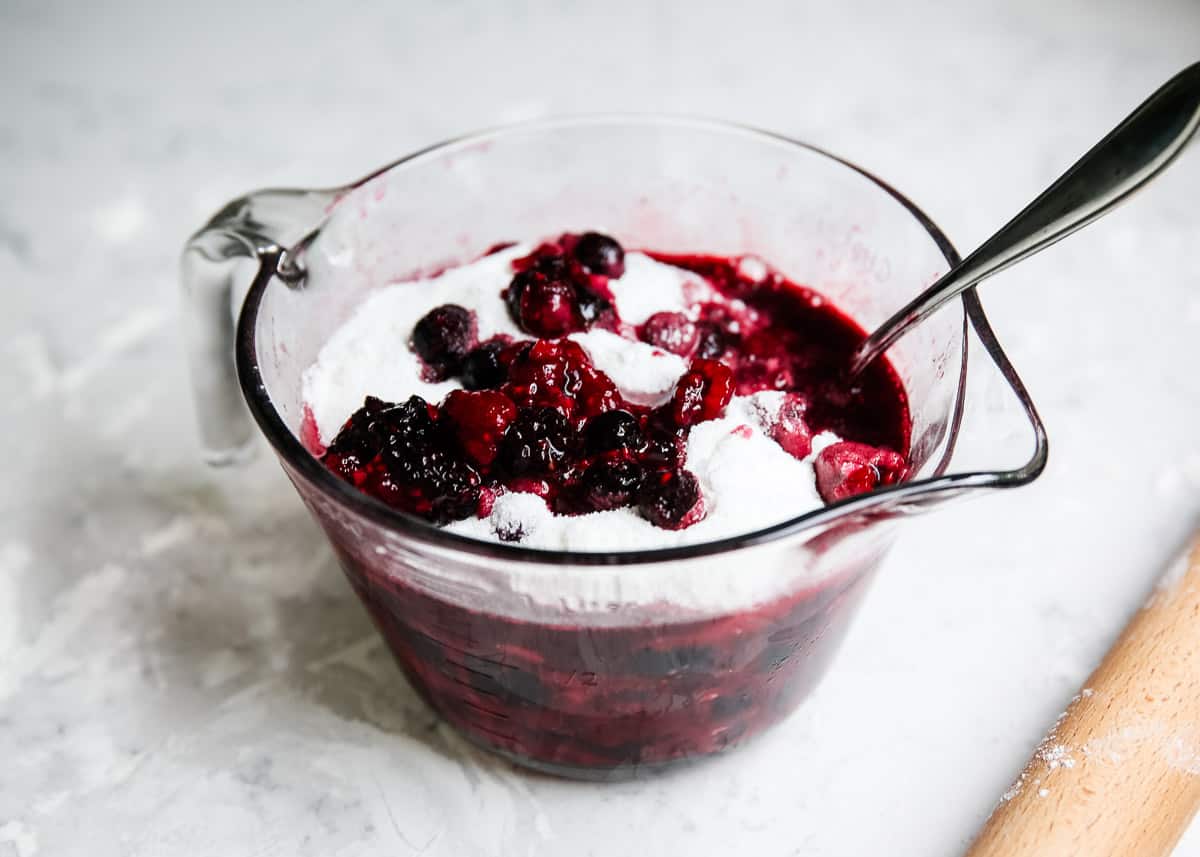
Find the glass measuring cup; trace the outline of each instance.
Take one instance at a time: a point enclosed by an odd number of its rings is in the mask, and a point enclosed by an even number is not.
[[[1046,459],[1046,437],[1032,402],[997,342],[973,290],[888,353],[906,388],[912,413],[912,479],[902,485],[846,500],[752,533],[700,546],[606,554],[553,552],[468,540],[396,511],[338,481],[302,446],[300,378],[328,337],[372,289],[477,257],[500,241],[600,228],[630,247],[682,254],[757,255],[794,281],[814,287],[869,330],[958,259],[947,239],[917,208],[875,177],[820,150],[770,134],[716,122],[652,117],[598,117],[534,123],[492,131],[431,147],[341,189],[260,191],[230,203],[191,239],[182,257],[190,355],[203,439],[213,463],[236,461],[254,438],[243,400],[304,502],[329,538],[349,579],[406,675],[433,707],[469,739],[527,765],[569,777],[624,777],[724,750],[759,733],[795,708],[825,671],[862,593],[904,517],[964,494],[1027,483],[1040,474]],[[1033,454],[1017,469],[951,472],[962,437],[971,349],[980,351],[1007,383],[1033,429]],[[243,301],[237,279],[239,259],[259,266]]]

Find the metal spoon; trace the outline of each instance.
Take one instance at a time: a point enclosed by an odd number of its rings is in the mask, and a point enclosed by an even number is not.
[[[1036,253],[1104,215],[1164,170],[1179,154],[1200,126],[1200,61],[1186,68],[1161,87],[1054,183],[981,246],[872,332],[854,353],[850,366],[851,376],[857,374],[906,333],[953,298],[988,277]]]

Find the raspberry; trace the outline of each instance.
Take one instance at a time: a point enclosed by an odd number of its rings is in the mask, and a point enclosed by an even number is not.
[[[888,449],[855,442],[840,442],[827,447],[818,454],[814,463],[818,490],[823,499],[830,503],[873,490],[878,487],[896,484],[906,478],[908,470],[903,457]]]
[[[576,404],[574,415],[578,426],[582,426],[584,420],[612,409],[622,407],[623,401],[617,388],[605,373],[588,366],[581,374],[579,390],[576,396]]]
[[[523,347],[514,355],[509,367],[509,382],[503,386],[504,392],[519,405],[558,407],[566,416],[574,406],[573,398],[580,386],[580,379],[584,369],[590,367],[590,361],[582,348],[572,341],[551,342],[542,340]]]
[[[784,399],[777,417],[770,427],[769,434],[784,450],[797,459],[804,459],[811,453],[812,443],[812,433],[804,418],[807,402],[803,397],[795,394],[788,394]]]
[[[508,426],[517,415],[517,408],[506,396],[496,391],[485,391],[471,392],[456,390],[448,394],[440,407],[440,419],[457,439],[460,446],[468,459],[477,466],[486,469],[491,466],[496,457],[500,442]]]
[[[521,349],[513,358],[509,368],[509,380],[501,390],[520,406],[529,407],[539,406],[556,408],[578,427],[588,417],[619,406],[621,401],[616,387],[608,376],[593,367],[587,355],[578,344],[569,340],[554,341],[540,340]]]
[[[705,359],[695,359],[688,370],[678,381],[672,402],[672,411],[676,424],[683,427],[720,417],[733,396],[734,388],[733,373],[728,367],[717,361]]]
[[[489,487],[481,487],[475,515],[479,518],[486,518],[490,516],[494,508],[495,502],[500,493],[495,488]]]

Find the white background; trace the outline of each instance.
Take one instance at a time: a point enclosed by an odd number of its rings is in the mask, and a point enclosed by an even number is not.
[[[984,287],[993,322],[1042,409],[1052,437],[1052,464],[1033,488],[965,504],[911,524],[878,580],[827,682],[785,726],[739,753],[676,775],[616,786],[575,785],[523,774],[467,748],[429,713],[397,675],[317,533],[267,454],[246,472],[211,473],[199,465],[181,354],[174,265],[186,234],[229,197],[258,186],[337,184],[416,147],[472,128],[555,113],[629,109],[701,113],[754,123],[829,147],[886,177],[925,208],[963,249],[973,247],[1168,76],[1200,56],[1200,5],[1187,0],[979,3],[533,3],[450,0],[439,3],[60,3],[7,0],[0,7],[0,381],[0,855],[619,855],[957,855],[1198,518],[1200,510],[1200,148],[1125,210]],[[1178,851],[1200,856],[1195,832]]]

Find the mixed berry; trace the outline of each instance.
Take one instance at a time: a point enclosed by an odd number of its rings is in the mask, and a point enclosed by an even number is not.
[[[732,398],[769,390],[787,393],[769,433],[786,452],[802,460],[812,454],[812,436],[827,429],[848,440],[824,449],[814,461],[818,490],[828,503],[903,480],[907,474],[908,416],[902,386],[883,360],[850,385],[842,371],[862,332],[827,303],[762,266],[718,257],[653,257],[703,276],[716,296],[683,312],[659,312],[637,327],[624,323],[615,309],[609,282],[625,272],[625,251],[612,237],[590,232],[564,235],[513,263],[513,277],[501,296],[514,323],[528,338],[497,337],[481,342],[474,311],[451,303],[434,308],[416,323],[407,346],[421,359],[424,381],[458,380],[462,385],[436,404],[415,396],[396,404],[370,398],[346,423],[323,455],[324,464],[342,479],[391,506],[438,524],[489,513],[498,495],[516,490],[541,495],[555,513],[569,516],[631,506],[655,526],[679,530],[704,518],[704,500],[697,477],[685,468],[686,439],[694,426],[723,416]],[[634,338],[690,361],[667,403],[654,408],[629,403],[615,384],[568,335],[594,328]]]

